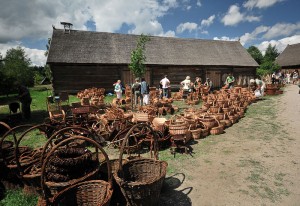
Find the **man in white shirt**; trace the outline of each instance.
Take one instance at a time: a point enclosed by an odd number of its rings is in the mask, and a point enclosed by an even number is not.
[[[168,90],[170,83],[169,78],[168,80],[167,75],[165,75],[165,76],[160,82],[160,83],[162,86],[163,93],[163,97],[168,97]]]

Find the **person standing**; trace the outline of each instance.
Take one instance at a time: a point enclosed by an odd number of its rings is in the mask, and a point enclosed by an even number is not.
[[[21,105],[22,111],[22,113],[25,119],[27,119],[27,120],[31,118],[31,109],[30,107],[32,100],[30,93],[28,89],[28,88],[23,85],[18,85],[18,93],[19,101],[21,102],[22,106]]]
[[[116,93],[117,99],[119,99],[119,101],[122,97],[122,89],[121,80],[118,80],[117,82],[113,84],[114,88],[114,92]]]
[[[185,91],[189,91],[191,82],[190,80],[190,76],[187,76],[186,79],[181,82],[182,87],[183,85],[183,90]]]
[[[209,94],[213,89],[213,85],[212,81],[208,78],[206,78],[206,82],[204,83],[204,87],[205,85],[208,89]]]
[[[135,82],[132,86],[132,92],[134,95],[134,104],[137,105],[139,104],[139,99],[140,101],[140,105],[142,105],[142,101],[141,88],[141,84],[138,77],[137,79],[136,77]]]
[[[289,71],[286,73],[286,83],[289,84],[290,84],[291,75]]]
[[[225,84],[229,86],[228,87],[230,90],[232,88],[235,81],[235,79],[233,75],[231,74],[233,73],[229,73],[229,74],[226,79]]]
[[[170,87],[170,82],[168,78],[167,79],[167,75],[163,76],[165,77],[159,82],[162,84],[163,96],[164,97],[168,98],[169,94],[168,96],[169,85]]]
[[[150,104],[149,103],[149,92],[150,88],[149,90],[149,85],[145,80],[145,78],[142,78],[141,85],[141,93],[143,97],[143,101],[142,103],[146,105]]]
[[[297,84],[298,79],[299,75],[297,70],[294,70],[293,75],[292,79],[293,77],[293,84]]]
[[[263,81],[258,77],[255,79],[255,82],[257,86],[257,88],[260,92],[261,96],[264,96],[264,93],[266,86],[265,82]]]

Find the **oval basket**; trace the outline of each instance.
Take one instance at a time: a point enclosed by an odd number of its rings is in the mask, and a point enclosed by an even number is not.
[[[124,146],[126,141],[123,142],[122,148],[120,152],[119,164],[119,168],[118,172],[113,174],[115,179],[127,201],[127,205],[133,205],[154,206],[158,204],[160,194],[163,182],[165,178],[167,166],[167,162],[157,160],[157,139],[156,135],[154,135],[154,142],[156,142],[154,145],[155,159],[141,158],[137,158],[130,160],[126,163],[122,164]],[[145,125],[145,127],[149,127],[150,130],[152,130],[149,125]],[[125,140],[130,136],[126,135]],[[132,130],[135,128],[133,126]],[[130,134],[130,131],[127,133]]]
[[[93,140],[89,138],[81,136],[73,136],[62,141],[53,147],[46,157],[43,163],[42,168],[41,184],[42,186],[44,196],[44,200],[49,204],[53,202],[58,202],[62,201],[67,203],[72,202],[74,198],[83,201],[79,205],[101,205],[105,204],[110,201],[112,193],[112,185],[111,168],[107,154],[99,144]],[[80,178],[75,179],[65,182],[51,182],[47,180],[46,168],[47,168],[51,159],[59,147],[65,146],[69,142],[78,140],[85,141],[92,144],[96,148],[96,152],[100,150],[104,157],[107,164],[108,174],[108,182],[102,181],[96,181],[95,186],[84,186],[81,188],[86,188],[86,190],[82,189],[83,193],[72,193],[72,196],[68,196],[68,191],[78,187],[79,183],[84,182],[90,180],[98,180],[99,163],[100,165],[99,155],[95,155],[97,163],[87,174],[83,174]],[[94,199],[91,197],[94,195],[96,196],[100,194],[106,196],[98,197],[94,198],[98,201],[96,204],[93,203]],[[81,185],[86,185],[89,183],[84,183]],[[98,191],[101,190],[101,192]]]

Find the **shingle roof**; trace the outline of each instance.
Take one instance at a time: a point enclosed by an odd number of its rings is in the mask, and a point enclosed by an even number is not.
[[[275,61],[276,62],[281,66],[296,66],[300,65],[300,43],[296,44],[290,45],[288,45],[283,52],[279,55]]]
[[[169,37],[164,37],[150,36],[150,42],[146,42],[146,64],[151,65],[201,65],[224,66],[234,66],[257,67],[258,65],[255,61],[242,45],[237,41],[220,41],[214,40],[188,39]],[[139,35],[135,35],[111,33],[102,32],[80,31],[72,30],[70,34],[64,32],[64,30],[53,30],[52,40],[47,61],[47,63],[78,63],[117,64],[130,64],[130,54],[135,48]]]

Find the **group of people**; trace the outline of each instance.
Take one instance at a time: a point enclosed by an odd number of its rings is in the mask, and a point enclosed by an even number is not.
[[[144,105],[148,105],[149,103],[149,94],[150,90],[149,85],[145,80],[145,78],[141,78],[141,80],[140,82],[140,78],[136,78],[134,83],[131,88],[134,100],[134,104],[137,105],[137,104]],[[121,80],[118,80],[117,82],[113,84],[114,88],[114,92],[116,93],[117,99],[121,99],[122,98],[123,88],[124,88],[122,84],[121,85]]]
[[[299,74],[298,70],[294,70],[293,72],[287,71],[286,73],[282,71],[279,70],[278,72],[273,72],[271,76],[272,85],[273,84],[278,83],[293,84],[297,84],[299,78]]]

